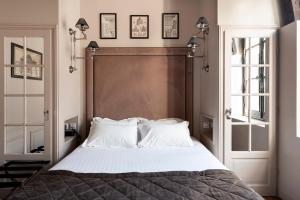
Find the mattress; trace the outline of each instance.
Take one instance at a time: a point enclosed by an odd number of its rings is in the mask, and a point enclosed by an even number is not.
[[[176,147],[154,148],[115,148],[105,149],[97,147],[85,147],[82,145],[77,148],[70,154],[49,170],[64,170],[79,173],[117,173],[140,172],[140,173],[153,172],[182,171],[203,171],[209,169],[226,169],[226,167],[209,151],[197,140],[193,139],[194,146],[190,147]]]

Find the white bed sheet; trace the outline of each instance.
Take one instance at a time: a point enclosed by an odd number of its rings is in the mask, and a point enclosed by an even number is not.
[[[220,161],[199,142],[193,139],[194,145],[193,147],[179,147],[157,148],[115,148],[105,149],[97,147],[86,147],[80,146],[74,150],[74,151],[49,170],[67,170],[78,173],[118,173],[139,172],[143,173],[148,172],[186,171],[201,171],[209,169],[227,169]]]

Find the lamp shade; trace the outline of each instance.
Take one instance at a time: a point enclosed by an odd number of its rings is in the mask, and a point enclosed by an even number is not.
[[[202,31],[207,31],[209,27],[209,25],[208,20],[204,17],[200,17],[197,22],[196,25],[196,27]]]
[[[89,46],[88,44],[88,48],[96,49],[99,48],[99,47],[96,41],[90,41]]]
[[[195,48],[199,46],[199,38],[198,40],[197,36],[192,36],[194,37],[191,37],[187,44],[187,47],[191,48]]]
[[[80,18],[77,22],[75,26],[77,28],[82,31],[84,31],[90,28],[89,27],[89,26],[84,18]]]

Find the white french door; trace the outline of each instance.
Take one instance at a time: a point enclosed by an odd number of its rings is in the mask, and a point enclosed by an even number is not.
[[[276,195],[276,173],[275,128],[274,130],[276,112],[275,111],[275,79],[276,75],[275,70],[276,52],[275,41],[275,30],[250,29],[250,30],[240,29],[225,31],[225,49],[224,54],[225,58],[224,97],[224,124],[225,132],[224,136],[225,142],[224,151],[225,165],[236,173],[241,179],[258,192],[263,195]]]
[[[0,162],[11,160],[51,160],[51,149],[52,145],[51,134],[52,120],[51,107],[52,103],[51,96],[51,52],[51,29],[39,29],[33,30],[10,28],[12,29],[0,29],[0,112]]]

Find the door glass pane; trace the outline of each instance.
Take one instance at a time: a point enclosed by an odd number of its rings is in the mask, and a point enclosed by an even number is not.
[[[44,122],[44,97],[27,97],[27,123],[32,124],[43,124]]]
[[[44,62],[44,38],[35,37],[33,38],[27,38],[27,64],[28,64],[26,76],[27,76],[27,94],[44,94],[44,76],[43,69],[41,66]]]
[[[24,97],[5,97],[5,118],[4,123],[7,124],[23,124],[25,119],[24,118]]]
[[[5,67],[4,77],[5,83],[5,94],[23,94],[24,92],[24,80],[23,76],[16,75],[19,74],[23,74],[24,67]]]
[[[269,38],[251,38],[251,42],[250,63],[253,64],[269,64]]]
[[[6,65],[4,74],[5,86],[5,94],[23,94],[24,92],[24,86],[23,69],[24,69],[22,65],[24,65],[24,48],[23,50],[24,43],[24,39],[21,37],[5,37],[4,40],[4,64]],[[6,66],[9,65],[21,65],[21,67],[16,67]]]
[[[27,89],[27,94],[44,94],[44,72],[43,74],[44,69],[41,67],[34,67],[30,66],[32,67],[27,67]]]
[[[27,144],[26,149],[27,153],[43,153],[44,145],[44,127],[42,126],[28,126],[26,131],[27,135]]]
[[[17,154],[24,155],[24,150],[28,153],[43,153],[45,128],[43,125],[44,123],[44,106],[45,86],[44,62],[45,48],[44,43],[45,41],[43,37],[4,37],[4,62],[5,66],[3,77],[4,75],[4,112],[2,113],[4,116],[4,129],[3,133],[5,137],[5,154]]]
[[[249,64],[249,52],[245,51],[249,48],[250,43],[250,39],[248,38],[233,38],[232,41],[232,49],[231,64],[234,65]]]
[[[232,125],[232,151],[249,151],[249,125]]]
[[[251,120],[255,122],[255,121],[268,122],[269,120],[269,101],[269,97],[267,96],[251,96]]]
[[[249,68],[247,67],[232,67],[231,70],[231,92],[232,94],[236,94],[247,93],[248,91],[248,86]]]
[[[248,96],[233,96],[231,97],[232,115],[232,122],[246,122],[250,121],[248,119]]]
[[[269,93],[269,68],[267,67],[251,67],[251,92],[252,94],[265,93]]]
[[[251,129],[252,137],[252,151],[268,151],[269,131],[268,125],[252,125]]]
[[[22,126],[7,126],[9,127],[5,127],[6,149],[6,153],[9,154],[23,154],[24,152],[24,127]]]

